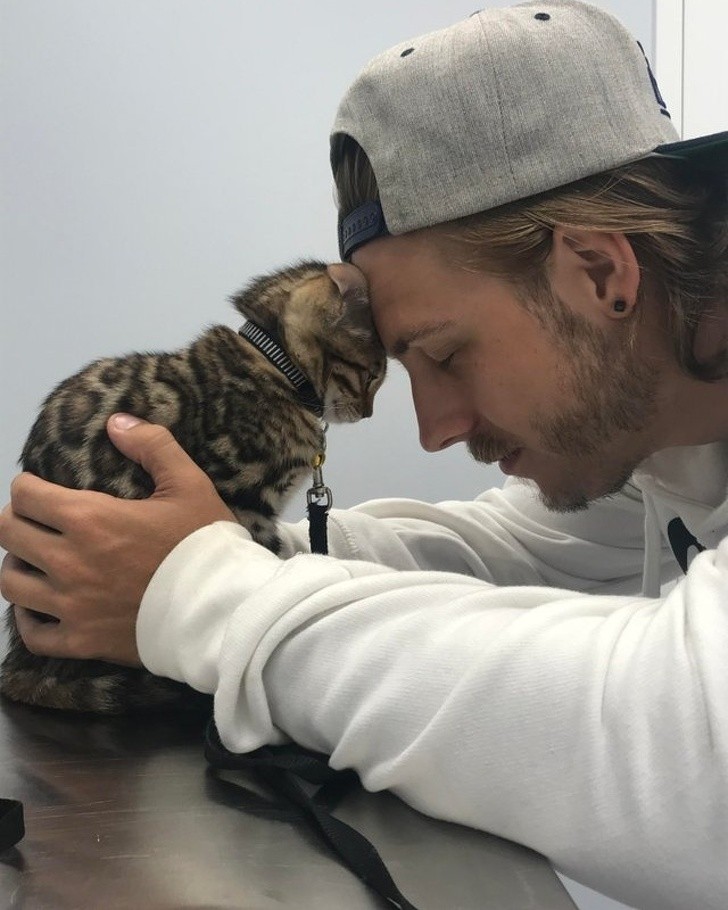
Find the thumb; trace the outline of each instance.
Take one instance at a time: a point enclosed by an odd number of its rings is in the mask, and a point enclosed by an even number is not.
[[[141,466],[152,478],[157,493],[178,489],[194,479],[202,472],[182,448],[166,427],[148,422],[129,414],[118,413],[111,416],[107,422],[107,432],[114,446],[125,456]]]

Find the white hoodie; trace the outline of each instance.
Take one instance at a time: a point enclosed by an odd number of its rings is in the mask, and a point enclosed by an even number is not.
[[[424,813],[485,830],[526,845],[547,856],[564,874],[636,907],[660,910],[726,910],[728,898],[728,445],[664,450],[645,462],[622,493],[573,515],[547,512],[528,483],[513,481],[470,502],[424,503],[406,500],[378,500],[329,516],[330,558],[309,554],[305,526],[283,525],[285,559],[259,548],[236,524],[221,522],[199,530],[177,546],[156,573],[144,597],[138,620],[139,653],[148,669],[215,695],[215,716],[222,740],[234,752],[292,740],[330,755],[333,767],[354,767],[369,790],[390,789]]]

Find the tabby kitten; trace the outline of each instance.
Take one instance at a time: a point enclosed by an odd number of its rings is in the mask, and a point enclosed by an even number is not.
[[[322,424],[317,413],[305,406],[291,381],[247,338],[222,324],[208,329],[187,348],[171,353],[139,353],[96,361],[62,383],[47,397],[31,430],[20,459],[23,469],[65,486],[101,491],[125,498],[145,498],[153,492],[152,480],[139,466],[124,458],[108,440],[104,424],[113,412],[124,411],[168,427],[185,450],[211,478],[220,495],[255,540],[275,552],[280,548],[275,518],[294,490],[311,475],[312,462],[322,445]],[[307,261],[256,279],[230,301],[244,317],[274,338],[309,383],[327,422],[352,422],[371,415],[374,396],[384,378],[386,358],[372,323],[364,278],[354,266]],[[180,683],[156,677],[146,671],[95,661],[32,656],[18,635],[11,606],[8,615],[10,646],[0,670],[0,691],[13,700],[46,707],[114,714],[141,709],[208,706],[209,698]]]

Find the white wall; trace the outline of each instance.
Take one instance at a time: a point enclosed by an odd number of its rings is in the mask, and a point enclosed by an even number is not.
[[[18,455],[40,400],[56,383],[94,357],[144,349],[168,349],[185,343],[210,322],[238,323],[224,299],[252,275],[307,255],[336,259],[335,218],[328,164],[328,132],[339,97],[365,60],[391,44],[447,24],[474,11],[476,0],[371,0],[363,6],[323,0],[306,4],[217,0],[0,0],[0,88],[2,201],[0,379],[0,502],[4,502]],[[340,506],[377,496],[401,495],[433,500],[471,496],[503,479],[497,469],[475,466],[461,447],[433,456],[420,452],[405,377],[394,368],[370,422],[332,431],[325,475]],[[618,14],[648,50],[652,49],[652,0],[603,0],[598,4]],[[617,905],[573,885],[580,906],[596,910]],[[288,511],[292,517],[303,513],[303,500]]]
[[[728,33],[728,4],[723,0],[655,0],[655,71],[660,85],[667,99],[675,124],[683,139],[725,130],[728,126],[728,81],[725,68],[725,38]]]
[[[371,55],[398,41],[444,25],[470,13],[476,4],[437,0],[371,0],[360,17],[353,7],[325,0],[307,4],[219,0],[0,0],[0,105],[3,137],[0,165],[3,181],[1,270],[3,330],[0,336],[0,490],[6,490],[24,439],[40,401],[53,385],[94,357],[179,346],[211,322],[239,323],[224,299],[252,275],[309,254],[332,260],[338,255],[326,140],[337,102],[352,77]],[[429,457],[420,451],[405,377],[395,366],[370,422],[331,431],[326,477],[340,506],[378,496],[398,495],[432,499],[468,497],[503,480],[498,470],[473,464],[462,446]],[[604,2],[650,45],[650,2]],[[301,515],[302,502],[288,512]]]
[[[4,0],[1,7],[2,172],[4,176],[2,275],[0,489],[5,489],[40,399],[58,381],[96,356],[183,345],[210,322],[240,323],[225,299],[252,275],[308,255],[336,260],[335,215],[328,161],[328,133],[339,97],[367,58],[400,38],[442,26],[464,12],[449,2],[370,3],[362,23],[338,3],[321,0],[313,4],[246,3],[235,0],[63,0]],[[392,494],[429,498],[470,496],[501,479],[499,471],[475,466],[463,450],[427,458],[420,452],[404,377],[395,369],[372,422],[332,431],[326,475],[339,505]]]

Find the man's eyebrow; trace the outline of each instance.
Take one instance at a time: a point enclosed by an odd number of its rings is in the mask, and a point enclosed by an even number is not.
[[[423,325],[406,333],[398,338],[394,343],[391,349],[391,356],[396,357],[400,357],[408,351],[410,345],[414,342],[438,333],[443,330],[449,328],[455,324],[455,320],[449,319]]]

